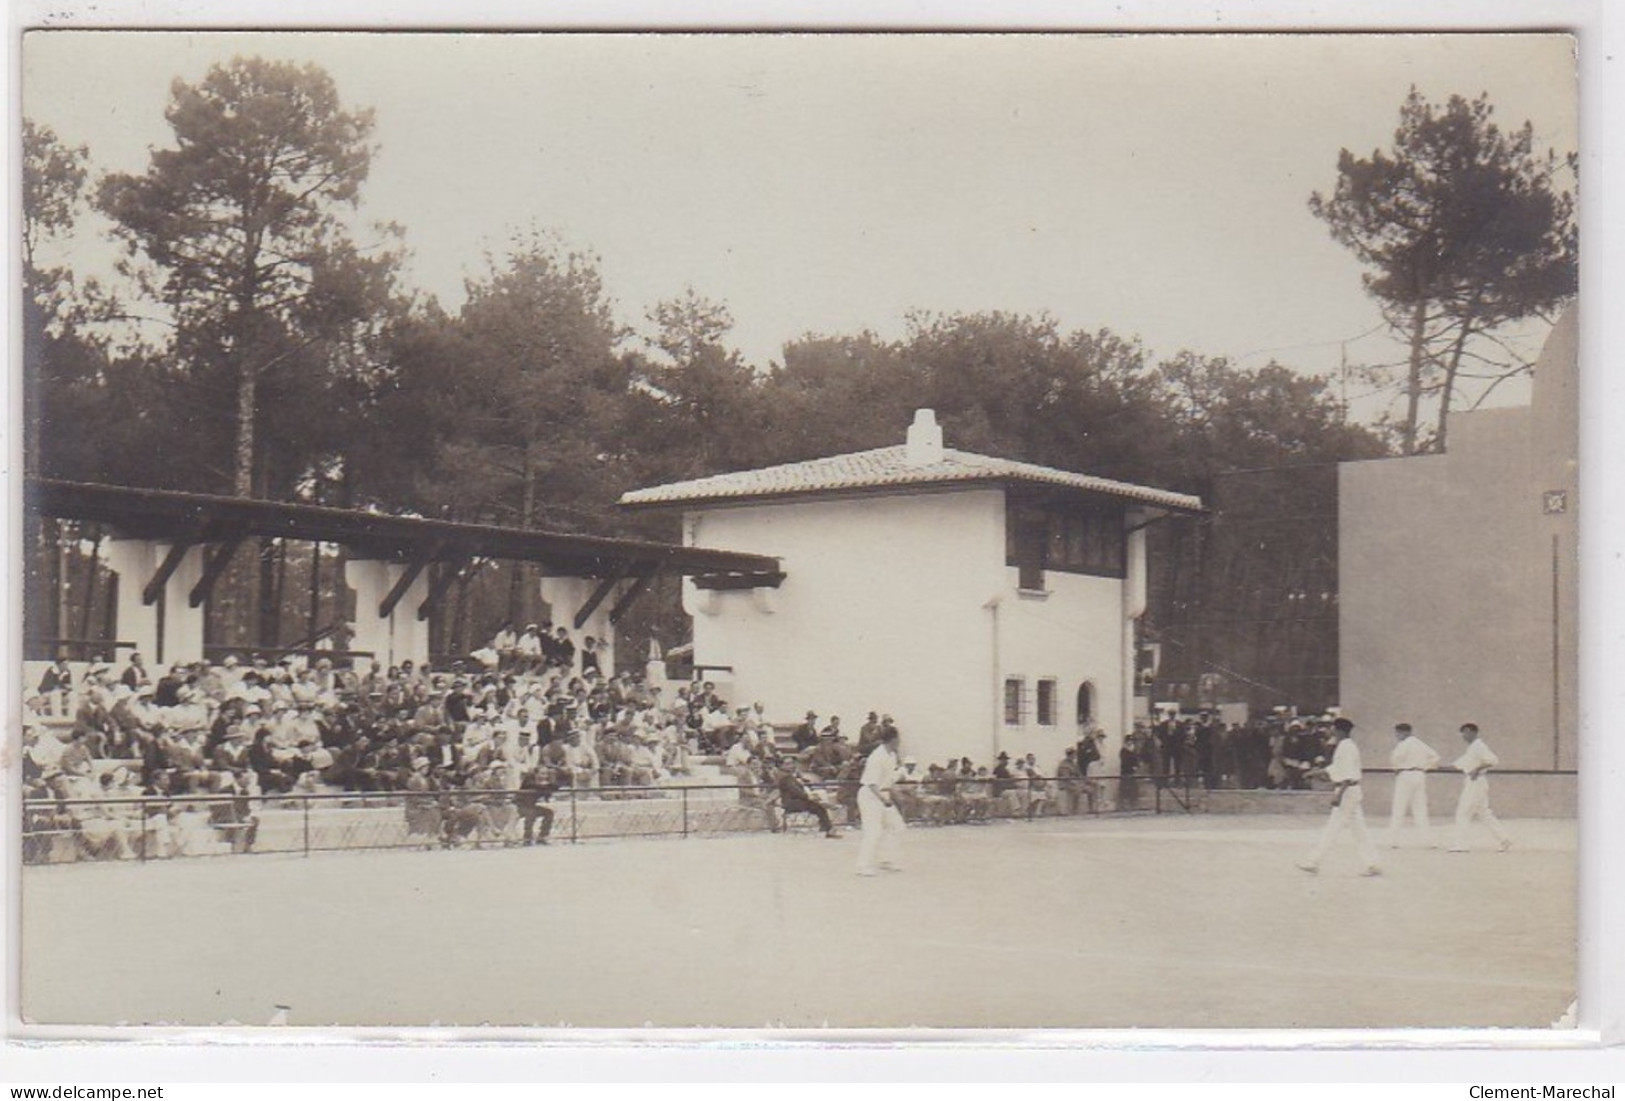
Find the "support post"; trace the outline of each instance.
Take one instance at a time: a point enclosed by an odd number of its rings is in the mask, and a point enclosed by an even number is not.
[[[443,564],[440,574],[431,584],[427,596],[418,606],[416,618],[420,621],[426,621],[443,600],[450,588],[464,572],[470,563],[470,559],[459,562]]]
[[[142,592],[142,601],[144,605],[152,605],[156,603],[168,582],[193,544],[189,542],[179,542],[172,545],[153,575],[147,582]]]
[[[410,561],[378,606],[379,618],[391,618],[396,607],[410,586],[417,580],[431,560],[427,557],[421,557]]]
[[[151,660],[159,660],[160,628],[157,609],[143,602],[141,586],[151,572],[160,545],[148,540],[134,539],[111,539],[105,544],[105,562],[115,577],[126,579],[123,585],[118,586],[113,637],[129,640],[139,652]]]
[[[630,609],[633,604],[643,595],[658,576],[659,571],[657,567],[647,569],[636,578],[632,585],[625,590],[613,605],[609,614],[609,621],[612,626],[617,625]]]
[[[235,552],[243,541],[242,537],[236,537],[220,544],[211,551],[206,560],[201,577],[191,590],[188,597],[188,605],[193,608],[201,607],[211,592],[214,586],[229,564]]]
[[[352,558],[345,561],[345,581],[356,593],[356,621],[352,624],[353,634],[351,649],[372,654],[375,659],[387,666],[410,660],[417,664],[425,663],[429,656],[427,624],[418,619],[415,610],[410,614],[393,605],[387,615],[378,614],[393,591],[401,590],[395,604],[414,598],[421,602],[426,584],[420,569],[414,574],[410,565],[367,559]]]
[[[573,625],[576,630],[581,630],[595,612],[626,574],[624,569],[616,572],[603,580],[579,609],[573,619]]]

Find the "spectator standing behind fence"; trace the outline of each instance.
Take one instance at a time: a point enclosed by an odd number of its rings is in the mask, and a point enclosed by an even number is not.
[[[875,876],[880,870],[901,871],[893,859],[899,846],[905,823],[894,802],[893,791],[900,772],[899,754],[900,734],[894,726],[882,731],[880,744],[866,757],[858,795],[862,824],[862,836],[856,873],[861,876]]]
[[[878,714],[872,710],[860,728],[856,751],[859,756],[866,758],[875,746],[879,744],[881,725]]]
[[[1449,851],[1455,853],[1467,852],[1469,848],[1467,834],[1468,829],[1474,819],[1482,819],[1496,839],[1499,851],[1506,852],[1511,848],[1511,839],[1490,809],[1488,772],[1500,764],[1498,758],[1481,739],[1477,724],[1467,723],[1459,729],[1467,748],[1452,766],[1465,774],[1456,812],[1454,831]]]
[[[1138,801],[1138,792],[1136,774],[1141,764],[1141,750],[1147,740],[1142,727],[1137,727],[1124,738],[1119,750],[1118,772],[1119,778],[1116,806],[1120,809],[1132,809]]]
[[[1426,773],[1440,764],[1439,754],[1413,734],[1411,723],[1400,723],[1395,726],[1396,743],[1390,758],[1390,765],[1395,771],[1394,785],[1387,842],[1391,848],[1399,848],[1402,828],[1408,813],[1425,840],[1430,827],[1426,787]]]

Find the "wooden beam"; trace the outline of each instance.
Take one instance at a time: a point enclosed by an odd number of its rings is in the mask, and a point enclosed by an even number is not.
[[[618,624],[632,606],[648,589],[660,572],[658,567],[646,570],[639,575],[631,586],[626,589],[613,605],[608,619],[612,626]]]
[[[152,605],[157,602],[167,583],[178,567],[186,554],[194,544],[190,542],[183,541],[173,544],[160,565],[144,587],[142,597],[144,605]]]
[[[193,608],[200,607],[208,597],[218,579],[224,572],[236,550],[244,540],[240,537],[234,537],[218,545],[209,555],[202,576],[189,593],[189,606]]]
[[[783,571],[730,574],[710,574],[697,576],[693,579],[697,587],[703,590],[722,591],[735,591],[761,587],[778,588],[787,575]]]
[[[624,567],[603,580],[587,601],[577,612],[573,621],[574,629],[581,630],[591,616],[609,595],[617,584],[627,575]]]
[[[471,563],[471,559],[460,562],[443,564],[442,571],[432,583],[426,598],[420,604],[417,611],[417,620],[426,621],[441,602],[453,583],[461,576]]]
[[[427,555],[413,560],[406,568],[379,605],[379,618],[388,618],[392,613],[409,588],[414,583],[431,561]]]

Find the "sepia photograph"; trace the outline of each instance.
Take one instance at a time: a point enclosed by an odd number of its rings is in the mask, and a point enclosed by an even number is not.
[[[604,1030],[765,1030],[836,1037],[881,1030],[1557,1030],[1581,1028],[1579,49],[1572,33],[609,33],[32,29],[21,37],[20,533],[21,661],[11,742],[22,1023],[31,1028],[506,1028],[537,1036]]]

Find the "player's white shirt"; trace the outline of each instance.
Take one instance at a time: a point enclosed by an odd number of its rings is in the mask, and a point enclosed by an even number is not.
[[[1392,753],[1390,763],[1395,770],[1417,769],[1428,770],[1436,768],[1440,761],[1440,754],[1412,734],[1397,743]]]
[[[1469,773],[1476,769],[1498,766],[1499,762],[1497,757],[1480,738],[1469,744],[1461,756],[1454,763],[1455,768],[1465,773]]]
[[[892,788],[896,780],[898,772],[898,760],[894,753],[884,745],[876,747],[867,758],[859,785],[865,788],[872,786],[878,791],[886,791]]]
[[[1361,779],[1363,768],[1360,752],[1353,739],[1346,737],[1338,743],[1326,772],[1328,779],[1335,783],[1357,782]]]

